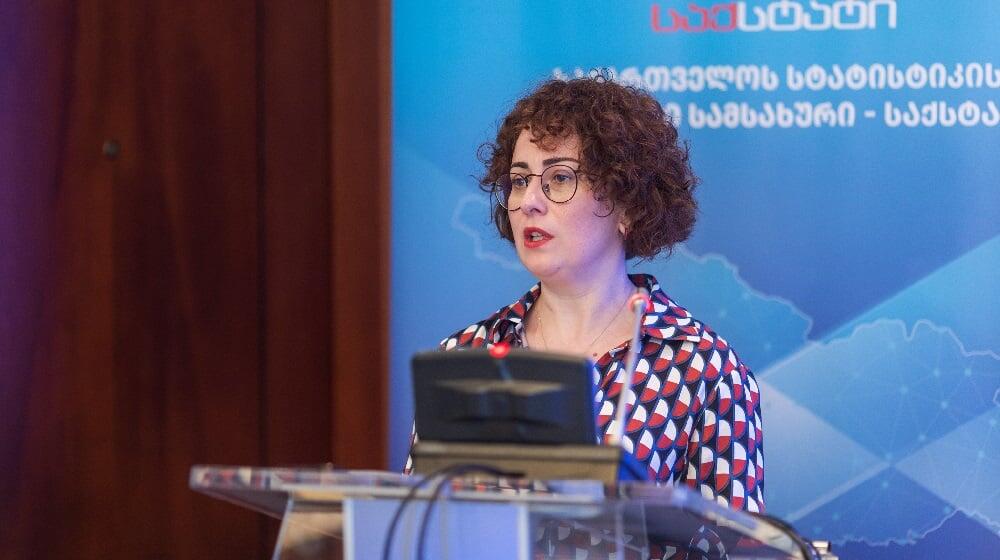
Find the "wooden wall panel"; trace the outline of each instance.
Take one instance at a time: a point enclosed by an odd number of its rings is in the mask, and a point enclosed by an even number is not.
[[[64,140],[63,115],[67,100],[62,86],[69,80],[72,69],[68,48],[72,42],[73,25],[56,16],[69,6],[54,4],[32,8],[16,3],[0,3],[0,474],[0,536],[0,551],[9,550],[15,553],[26,550],[28,538],[25,519],[17,514],[17,505],[27,502],[29,475],[24,459],[27,450],[41,434],[28,422],[28,412],[39,381],[32,375],[36,353],[40,348],[39,334],[46,291],[42,285],[52,241],[48,220],[61,176]]]
[[[334,412],[333,457],[338,465],[354,468],[384,468],[386,463],[386,407],[388,357],[390,185],[388,152],[390,135],[390,1],[359,2],[352,0],[331,0],[331,103],[333,142],[331,147],[333,286],[333,328],[332,337],[334,380],[332,404]]]
[[[262,320],[257,303],[259,290],[257,128],[256,17],[253,3],[162,2],[122,2],[114,12],[130,17],[121,34],[129,47],[119,54],[124,72],[135,77],[121,104],[131,110],[123,124],[122,151],[114,163],[115,381],[124,398],[117,405],[116,440],[123,473],[133,473],[121,498],[135,514],[159,503],[135,535],[134,550],[168,556],[259,554],[264,544],[255,516],[188,491],[186,472],[195,463],[252,464],[262,462],[261,374],[263,366],[257,351]]]
[[[255,45],[254,14],[238,7],[182,9],[171,3],[137,5],[121,2],[59,6],[38,17],[65,26],[63,54],[70,69],[57,84],[46,84],[65,101],[57,110],[22,116],[55,120],[50,132],[62,143],[57,158],[36,160],[57,170],[58,176],[47,186],[50,206],[35,218],[51,239],[38,280],[43,294],[39,318],[29,331],[36,344],[31,365],[17,374],[26,381],[24,444],[16,456],[20,478],[11,514],[19,530],[4,553],[34,557],[192,557],[207,553],[257,554],[264,550],[257,516],[195,495],[187,489],[187,470],[196,462],[255,463],[260,459],[259,368],[254,351],[258,334],[256,236],[255,62],[243,55]],[[114,159],[102,156],[102,146],[112,138],[121,149]],[[38,158],[38,153],[18,152],[15,157]]]
[[[192,0],[45,2],[0,2],[0,473],[0,557],[149,558],[267,557],[274,524],[250,512],[192,493],[186,485],[192,463],[313,464],[333,460],[341,465],[375,467],[384,465],[385,337],[388,262],[388,3],[384,2],[207,3]]]
[[[69,555],[76,550],[93,557],[112,548],[87,531],[88,519],[101,519],[108,527],[120,527],[120,515],[102,491],[115,477],[110,437],[112,337],[112,170],[100,160],[100,141],[80,150],[86,138],[99,137],[107,118],[95,109],[105,68],[102,43],[80,33],[81,22],[94,23],[69,2],[44,4],[30,10],[25,4],[2,14],[5,47],[12,47],[16,62],[4,68],[4,97],[13,103],[3,105],[4,133],[3,169],[13,171],[14,177],[4,177],[1,190],[15,196],[4,214],[4,246],[22,250],[15,261],[24,276],[9,289],[1,290],[29,312],[7,315],[10,346],[19,363],[4,368],[2,377],[12,384],[3,391],[12,422],[4,422],[1,440],[17,442],[12,455],[3,454],[9,486],[2,494],[0,550],[11,557]],[[3,276],[5,288],[16,276]],[[113,27],[113,20],[99,23]]]
[[[327,5],[322,2],[272,3],[263,6],[260,64],[262,68],[261,97],[263,181],[261,195],[265,210],[261,230],[266,327],[263,347],[266,351],[265,460],[269,464],[317,464],[331,461],[331,350],[330,346],[331,318],[330,186],[329,169],[331,134],[329,114],[329,39],[327,29]]]

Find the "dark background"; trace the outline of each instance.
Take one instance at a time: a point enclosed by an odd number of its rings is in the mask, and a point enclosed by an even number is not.
[[[268,557],[277,522],[189,491],[188,468],[199,463],[261,465],[333,463],[345,467],[385,468],[385,451],[389,172],[389,2],[148,0],[68,1],[3,0],[0,4],[0,557],[139,558]]]

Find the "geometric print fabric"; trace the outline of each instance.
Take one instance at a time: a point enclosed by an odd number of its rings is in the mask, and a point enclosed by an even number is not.
[[[653,305],[644,317],[640,342],[642,350],[626,396],[627,405],[623,447],[645,465],[651,477],[661,484],[686,484],[708,498],[737,509],[763,513],[764,460],[759,387],[750,369],[742,363],[727,342],[673,301],[660,288],[654,276],[638,274],[629,276],[636,286],[648,289]],[[487,348],[501,341],[516,347],[523,346],[523,320],[541,292],[538,283],[518,301],[441,341],[441,349]],[[613,429],[616,403],[625,383],[624,361],[631,341],[626,341],[600,356],[595,364],[597,428],[604,438]]]

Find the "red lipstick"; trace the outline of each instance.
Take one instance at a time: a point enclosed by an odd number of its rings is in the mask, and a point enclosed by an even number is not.
[[[528,227],[523,229],[523,243],[525,248],[530,249],[539,248],[553,238],[553,236],[541,228],[533,227]]]

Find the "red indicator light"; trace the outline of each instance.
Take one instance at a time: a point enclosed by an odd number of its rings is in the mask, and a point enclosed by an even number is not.
[[[489,352],[490,356],[496,359],[501,359],[505,357],[509,354],[510,350],[510,345],[505,342],[499,342],[490,347]]]

